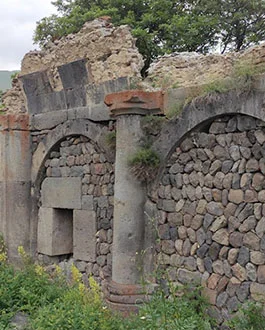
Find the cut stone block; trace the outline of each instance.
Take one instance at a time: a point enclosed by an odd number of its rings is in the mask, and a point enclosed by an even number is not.
[[[74,259],[82,260],[92,262],[94,262],[96,258],[96,214],[94,211],[82,210],[74,210],[73,215],[73,253]]]
[[[43,207],[59,208],[66,209],[81,209],[81,178],[77,177],[71,177],[67,178],[65,177],[63,178],[47,178],[43,181],[41,190],[42,204]]]
[[[39,211],[38,234],[38,252],[46,255],[53,256],[59,255],[68,254],[73,252],[73,210],[47,208],[41,207]]]

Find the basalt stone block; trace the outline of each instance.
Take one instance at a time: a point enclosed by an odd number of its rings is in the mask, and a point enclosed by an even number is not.
[[[42,206],[47,207],[69,209],[81,209],[81,178],[77,177],[72,177],[66,178],[47,178],[43,181],[41,189]]]
[[[177,277],[178,281],[185,284],[190,283],[188,284],[193,283],[197,284],[200,283],[201,278],[201,274],[197,271],[189,271],[185,269],[181,269],[180,267],[177,272]]]
[[[67,108],[67,104],[64,91],[60,91],[56,92],[49,92],[51,93],[37,95],[33,94],[28,96],[28,110],[29,114],[37,114],[49,112],[52,112],[60,110],[64,110]]]
[[[42,94],[51,93],[52,92],[52,88],[48,78],[47,72],[45,71],[38,71],[40,72],[29,73],[31,74],[24,75],[19,78],[22,82],[24,91],[27,96],[32,95],[38,95]]]
[[[70,63],[64,64],[58,67],[58,70],[63,86],[64,89],[69,89],[77,87],[75,86],[85,85],[89,83],[89,79],[88,72],[86,66],[86,60],[82,59],[83,60],[78,60]]]
[[[85,261],[94,262],[96,258],[96,214],[94,211],[82,210],[74,210],[73,213],[73,255],[75,259],[83,260]]]
[[[39,211],[38,234],[38,248],[37,246],[38,252],[46,255],[53,256],[59,255],[68,254],[73,252],[73,215],[71,210],[61,209],[55,209],[51,208],[41,207]]]
[[[87,104],[86,96],[86,92],[84,87],[80,86],[80,87],[74,89],[68,90],[65,91],[65,94],[67,109],[75,108],[80,107],[85,107]],[[89,112],[88,108],[87,111],[88,112]]]

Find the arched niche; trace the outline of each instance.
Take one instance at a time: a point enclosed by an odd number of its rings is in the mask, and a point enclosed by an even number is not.
[[[216,311],[217,319],[220,324],[225,321],[228,316],[239,308],[240,304],[249,299],[253,299],[257,301],[264,299],[265,282],[263,276],[265,257],[265,124],[258,116],[227,112],[222,115],[211,117],[197,125],[191,130],[179,135],[181,139],[175,141],[168,154],[158,183],[152,197],[153,202],[156,206],[158,242],[156,244],[156,265],[164,269],[167,273],[170,280],[181,284],[197,282],[203,285],[205,293]]]

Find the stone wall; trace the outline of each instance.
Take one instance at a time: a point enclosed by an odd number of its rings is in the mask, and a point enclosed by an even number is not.
[[[135,45],[135,38],[132,37],[129,26],[124,26],[114,27],[111,23],[109,17],[104,17],[85,23],[83,27],[78,33],[72,34],[50,43],[42,51],[31,51],[25,55],[22,60],[20,76],[28,75],[37,72],[46,72],[48,79],[53,91],[59,91],[64,88],[58,68],[59,66],[82,59],[85,61],[88,74],[88,80],[90,84],[98,85],[111,80],[114,80],[120,77],[140,77],[140,72],[144,64],[142,57]],[[8,113],[17,113],[26,111],[27,104],[23,90],[22,85],[19,80],[15,79],[12,89],[6,92],[3,97],[3,102]],[[70,73],[74,79],[74,74]]]
[[[199,131],[189,134],[175,150],[167,164],[157,192],[158,199],[157,206],[159,213],[157,232],[160,241],[156,244],[157,258],[157,265],[167,270],[170,280],[181,284],[194,282],[200,282],[205,287],[204,291],[215,308],[218,322],[222,323],[230,313],[235,312],[244,300],[250,298],[258,301],[265,291],[265,203],[265,124],[259,120],[246,116],[224,116],[208,125],[201,126]]]
[[[51,256],[40,252],[37,259],[45,263],[58,262],[66,270],[73,261],[84,276],[87,281],[87,275],[92,275],[99,281],[107,278],[111,276],[111,255],[113,210],[113,192],[114,174],[113,164],[108,161],[105,156],[94,143],[90,141],[84,136],[71,136],[66,138],[51,150],[48,157],[45,162],[45,176],[44,174],[39,206],[43,209],[42,205],[47,206],[47,197],[42,195],[47,193],[43,191],[43,186],[46,178],[63,178],[67,182],[68,178],[81,178],[81,205],[80,209],[95,214],[96,226],[95,231],[93,225],[94,215],[91,219],[90,213],[85,214],[84,222],[80,228],[75,228],[79,225],[74,216],[74,223],[73,227],[74,235],[74,249],[73,253],[63,254]],[[64,187],[63,200],[67,201],[68,189],[74,191],[76,196],[75,188],[72,185],[68,187]],[[47,235],[39,229],[39,235],[38,240],[42,239],[41,235]],[[47,251],[48,247],[40,247],[38,243],[38,250]],[[52,201],[53,206],[61,206],[58,201]],[[67,204],[63,207],[71,209],[76,208]],[[46,240],[45,244],[50,244],[50,240]],[[78,229],[84,232],[82,234],[78,233]],[[39,140],[35,135],[34,140]],[[91,240],[87,243],[87,237]],[[53,193],[48,190],[48,194]],[[75,231],[77,236],[75,241]],[[95,242],[91,246],[91,241]],[[43,221],[47,221],[46,217]],[[58,235],[57,240],[60,239]]]
[[[257,67],[257,73],[261,73],[264,72],[265,57],[265,45],[264,43],[258,46],[254,46],[242,52],[231,52],[223,54],[209,54],[205,55],[193,52],[174,53],[172,54],[162,56],[156,60],[151,64],[146,82],[148,82],[150,86],[166,89],[170,87],[176,88],[181,87],[199,86],[203,84],[207,84],[230,76],[235,66],[240,62],[249,67]]]

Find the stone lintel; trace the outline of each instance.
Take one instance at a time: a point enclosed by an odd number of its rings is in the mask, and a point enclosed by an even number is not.
[[[43,180],[41,191],[42,201],[42,206],[48,208],[75,209],[81,209],[81,177],[66,177],[62,178],[54,177],[48,177]]]
[[[105,97],[105,103],[110,109],[110,115],[114,117],[120,115],[132,115],[134,114],[143,115],[162,114],[164,107],[164,96],[162,91],[154,92],[147,92],[140,90],[128,90],[110,94]]]
[[[8,115],[4,115],[0,116],[0,129],[1,131],[8,130],[15,130],[28,131],[29,129],[29,115],[27,114],[6,114]]]

